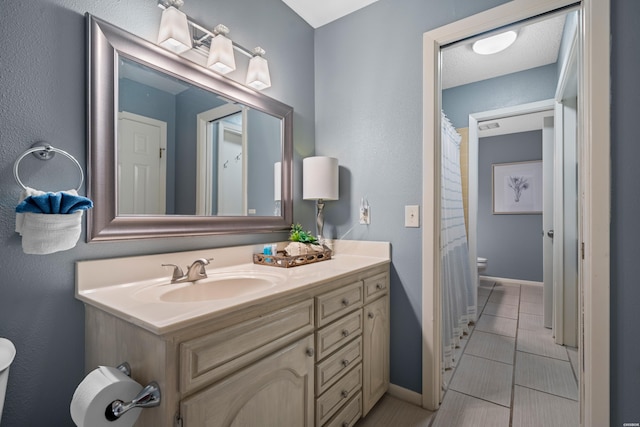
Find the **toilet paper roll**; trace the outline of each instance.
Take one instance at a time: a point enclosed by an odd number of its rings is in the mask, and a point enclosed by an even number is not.
[[[105,417],[105,410],[114,400],[131,401],[142,390],[142,386],[116,368],[101,366],[88,374],[78,386],[75,391],[70,406],[71,418],[78,427],[130,427],[134,425],[142,409],[138,408],[131,409],[114,422],[108,421]]]

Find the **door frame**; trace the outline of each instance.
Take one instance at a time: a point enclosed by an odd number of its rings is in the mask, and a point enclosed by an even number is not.
[[[609,392],[610,388],[610,331],[610,261],[609,257],[610,215],[610,140],[609,69],[610,5],[608,1],[596,0],[582,0],[580,4],[581,13],[580,38],[582,49],[579,95],[583,101],[580,113],[579,139],[583,150],[580,154],[581,168],[581,230],[584,249],[580,266],[583,280],[582,289],[583,332],[581,340],[580,389],[581,425],[588,426],[608,425],[610,420]],[[422,333],[423,337],[422,406],[432,411],[439,407],[441,386],[440,269],[440,161],[440,112],[441,108],[440,47],[503,26],[574,4],[574,0],[514,0],[497,7],[425,33],[423,39],[423,203],[434,207],[424,210],[424,222],[422,244]]]

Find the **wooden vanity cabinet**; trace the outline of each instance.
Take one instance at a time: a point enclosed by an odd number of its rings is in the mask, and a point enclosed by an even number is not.
[[[389,267],[384,264],[325,283],[307,286],[282,298],[248,307],[161,336],[91,305],[86,305],[86,366],[89,371],[100,365],[115,366],[126,360],[132,366],[132,378],[143,385],[154,380],[160,384],[162,399],[160,407],[142,410],[136,427],[283,426],[352,426],[367,413],[389,387]]]

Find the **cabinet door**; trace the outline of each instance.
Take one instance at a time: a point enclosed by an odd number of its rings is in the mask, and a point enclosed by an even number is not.
[[[186,427],[243,426],[313,426],[314,416],[314,386],[313,369],[314,365],[313,336],[310,335],[268,356],[221,381],[182,401],[181,406],[181,416]]]
[[[364,306],[363,347],[363,418],[369,411],[388,389],[389,381],[389,298],[386,294],[384,297]]]

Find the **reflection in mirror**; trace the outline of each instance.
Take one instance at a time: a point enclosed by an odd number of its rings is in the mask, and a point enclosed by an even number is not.
[[[118,215],[170,215],[271,216],[274,211],[274,182],[264,177],[270,177],[275,163],[281,161],[282,128],[280,119],[139,63],[125,57],[120,57],[118,73],[118,136],[117,140],[118,186]]]
[[[95,207],[87,216],[87,241],[95,241],[233,233],[288,231],[293,219],[292,186],[293,130],[293,109],[280,102],[87,14],[89,55],[88,74],[88,196],[94,200]]]

